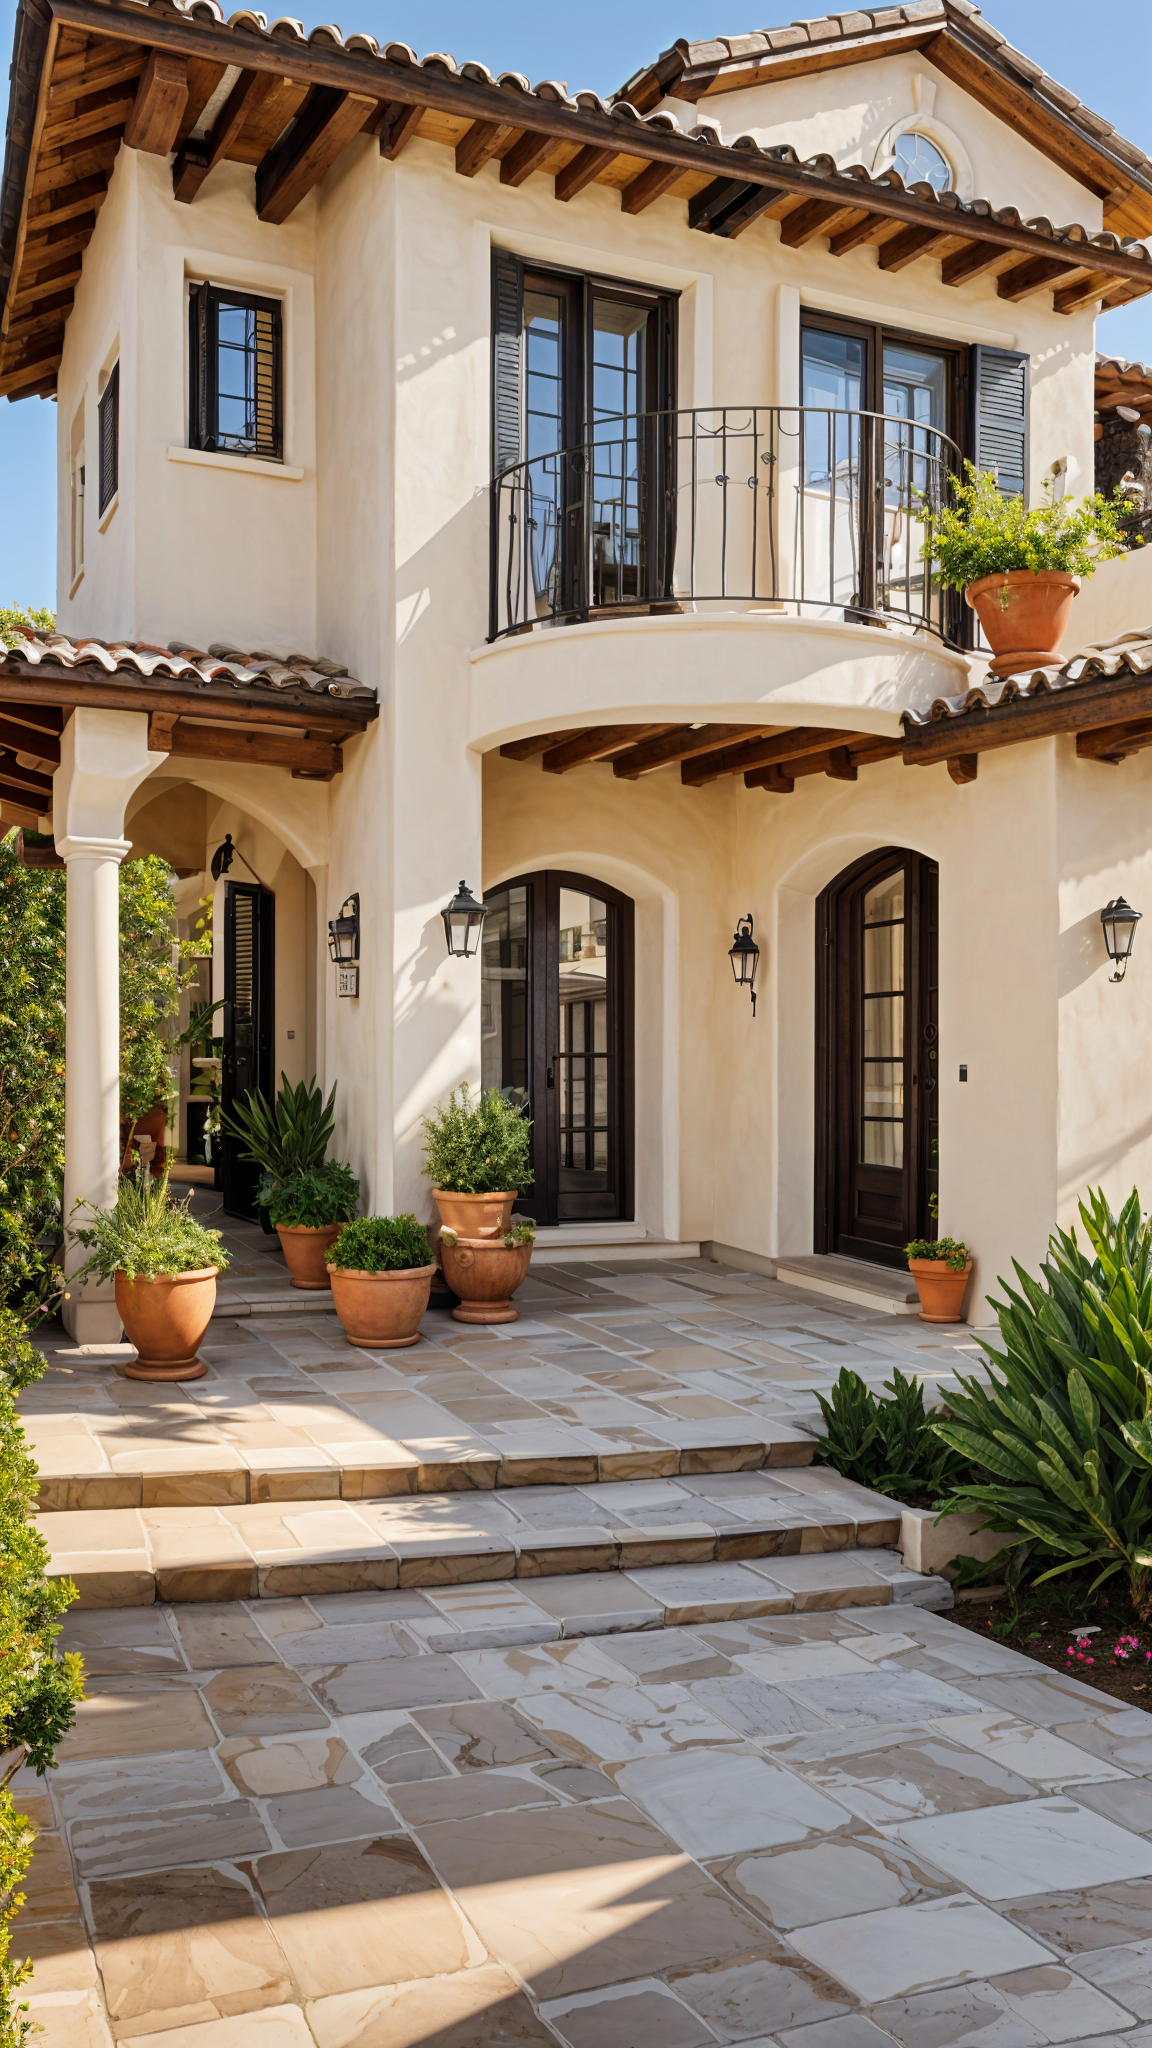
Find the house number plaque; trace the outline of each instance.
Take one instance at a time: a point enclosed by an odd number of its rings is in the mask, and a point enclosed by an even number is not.
[[[359,964],[342,964],[337,966],[337,997],[342,998],[350,997],[359,998]]]

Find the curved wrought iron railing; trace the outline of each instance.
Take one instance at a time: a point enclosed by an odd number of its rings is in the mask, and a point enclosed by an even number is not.
[[[961,451],[947,435],[913,417],[818,407],[725,406],[599,418],[579,446],[537,453],[500,473],[491,486],[490,639],[546,625],[632,611],[793,606],[828,617],[893,622],[961,644],[961,608],[920,555],[928,516],[950,501],[951,478],[961,473]]]

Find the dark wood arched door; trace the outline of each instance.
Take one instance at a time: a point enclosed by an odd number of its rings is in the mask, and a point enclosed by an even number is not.
[[[938,872],[935,862],[905,849],[889,847],[873,852],[844,871],[817,900],[817,1072],[815,1249],[895,1266],[903,1265],[903,1248],[913,1237],[936,1234],[930,1207],[938,1177]]]
[[[487,915],[482,944],[482,1084],[499,1087],[527,1107],[533,1120],[535,1185],[516,1206],[546,1223],[629,1219],[633,1213],[632,1085],[633,1075],[633,903],[628,897],[595,878],[558,871],[539,871],[518,877],[485,894]]]

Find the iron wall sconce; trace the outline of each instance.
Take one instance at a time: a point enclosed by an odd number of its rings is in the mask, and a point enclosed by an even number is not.
[[[1100,914],[1107,955],[1116,970],[1109,977],[1110,982],[1119,983],[1124,979],[1126,967],[1132,953],[1136,927],[1143,914],[1133,909],[1121,895],[1108,903]]]
[[[209,869],[214,883],[223,875],[227,875],[235,858],[239,859],[258,883],[263,887],[259,877],[239,848],[234,846],[230,832],[213,854]]]
[[[473,897],[465,880],[461,878],[458,893],[441,912],[444,925],[448,952],[451,957],[471,957],[477,953],[487,912],[487,907]]]
[[[756,1010],[755,982],[760,950],[753,936],[753,919],[750,913],[738,922],[733,942],[728,954],[736,985],[748,988],[751,998],[753,1018]]]
[[[328,922],[328,943],[330,956],[337,967],[337,997],[359,997],[360,901],[358,891],[345,899],[337,918]]]

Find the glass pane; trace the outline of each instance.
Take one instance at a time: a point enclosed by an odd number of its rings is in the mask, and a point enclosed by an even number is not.
[[[560,1198],[570,1215],[611,1213],[609,1207],[587,1207],[590,1198],[610,1205],[607,1121],[611,1089],[607,1009],[608,961],[608,915],[605,900],[565,884],[559,890],[558,994],[560,1018],[560,1043],[567,1055],[560,1060],[561,1173]]]
[[[903,1121],[895,1122],[865,1120],[863,1125],[862,1164],[902,1169],[903,1160]]]
[[[868,928],[864,931],[864,992],[869,995],[884,992],[903,990],[904,928],[902,924]]]
[[[864,899],[864,924],[868,925],[904,919],[904,876],[901,870],[887,877],[867,892]]]
[[[607,1053],[607,1006],[606,999],[595,1003],[593,1007],[594,1026],[593,1031],[593,1049],[600,1054]]]
[[[575,1052],[583,1052],[585,1048],[585,1006],[582,1002],[569,1005],[571,1037],[571,1049]]]
[[[804,474],[807,485],[830,487],[836,497],[855,497],[859,474],[859,415],[867,372],[866,344],[863,338],[802,329],[802,405],[809,409],[802,418]]]
[[[608,1077],[607,1060],[598,1058],[594,1063],[594,1092],[593,1115],[595,1122],[600,1124],[607,1120],[608,1095]]]
[[[527,886],[497,891],[484,898],[488,907],[481,948],[481,1036],[482,1086],[499,1088],[520,1105],[529,1103],[528,1031],[529,939]]]
[[[898,138],[895,149],[895,167],[907,187],[919,182],[928,182],[938,194],[949,190],[952,184],[951,167],[939,149],[922,134],[909,130]]]
[[[866,998],[864,1004],[863,1055],[866,1061],[877,1058],[901,1058],[904,1050],[903,1031],[903,997],[899,995],[883,995]]]
[[[639,593],[641,568],[640,474],[641,452],[637,417],[647,410],[645,374],[649,309],[598,296],[593,301],[592,363],[592,524],[594,603],[614,603]]]

